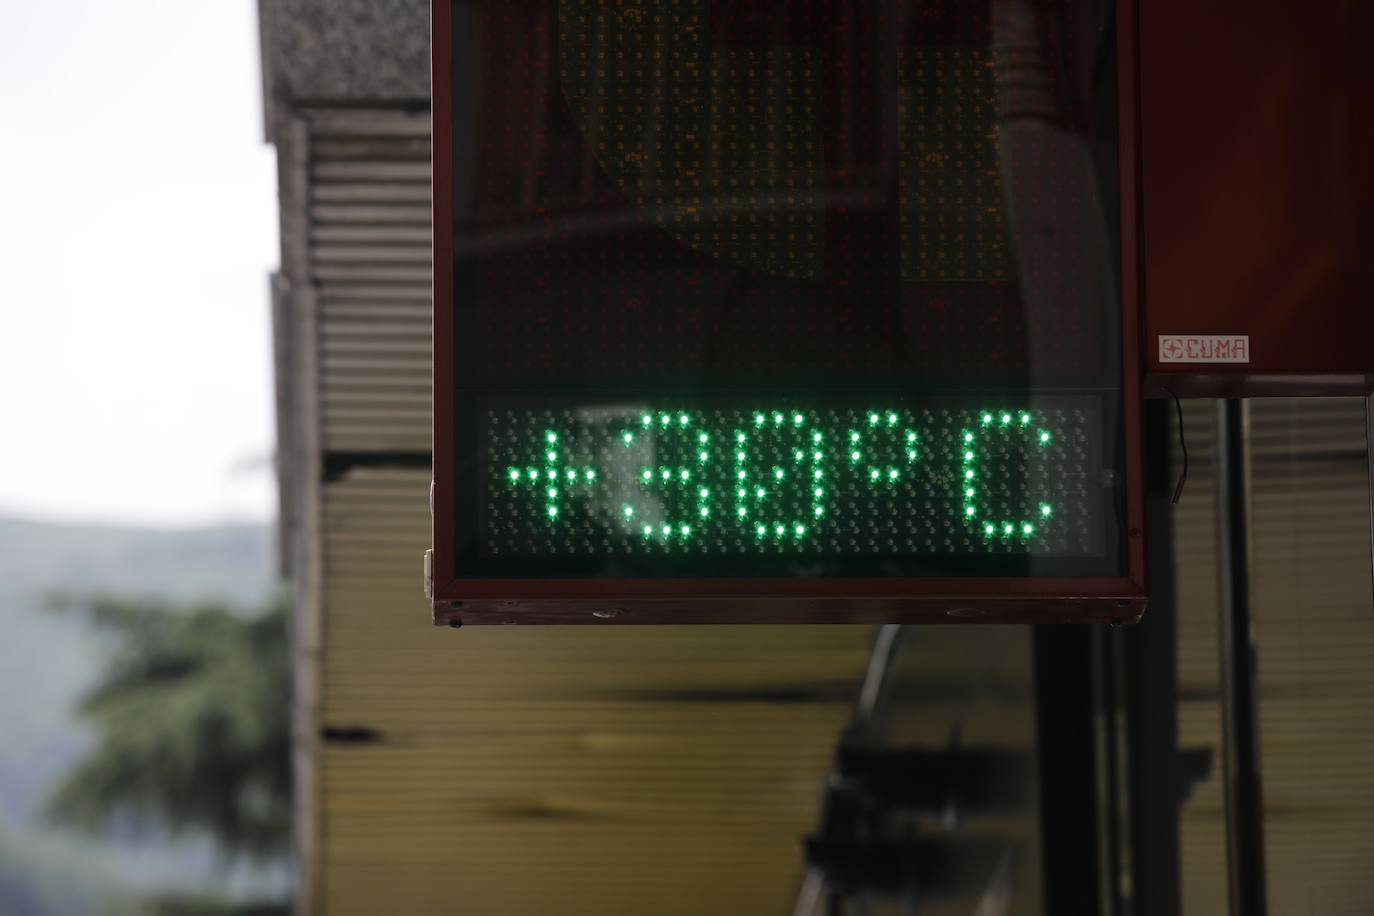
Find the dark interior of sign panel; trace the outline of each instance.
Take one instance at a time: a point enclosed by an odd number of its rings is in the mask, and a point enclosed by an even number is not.
[[[465,577],[1110,576],[1122,573],[1123,471],[1114,19],[1111,2],[1026,0],[963,2],[696,0],[483,0],[454,4],[454,270],[458,571]]]

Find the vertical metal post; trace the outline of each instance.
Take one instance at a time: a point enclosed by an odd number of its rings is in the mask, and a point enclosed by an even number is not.
[[[1216,490],[1223,743],[1230,913],[1234,916],[1264,916],[1266,910],[1263,821],[1263,798],[1260,775],[1256,662],[1249,591],[1250,549],[1248,539],[1249,481],[1247,454],[1248,406],[1238,399],[1217,402]]]
[[[1176,596],[1171,497],[1175,484],[1170,448],[1176,434],[1172,426],[1173,404],[1151,400],[1144,404],[1147,509],[1146,530],[1150,588],[1150,606],[1139,624],[1119,629],[1116,634],[1124,668],[1125,746],[1123,754],[1129,799],[1128,822],[1123,838],[1131,871],[1129,912],[1139,916],[1177,916],[1181,912],[1180,797],[1175,778],[1178,756],[1178,720]]]
[[[1093,631],[1090,627],[1039,626],[1033,629],[1036,736],[1040,798],[1040,824],[1043,913],[1079,916],[1109,916],[1101,908],[1100,878],[1104,839],[1099,832],[1099,806],[1111,802],[1098,797],[1097,698],[1094,692]]]

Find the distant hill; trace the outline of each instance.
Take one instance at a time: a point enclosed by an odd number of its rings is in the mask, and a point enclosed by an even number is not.
[[[74,599],[101,594],[176,604],[216,601],[248,611],[261,606],[272,593],[276,569],[272,530],[268,526],[234,525],[181,530],[134,529],[60,524],[0,517],[0,735],[0,914],[87,913],[74,899],[107,901],[152,889],[198,890],[216,878],[216,858],[204,843],[154,844],[131,848],[111,842],[103,845],[51,832],[38,815],[49,788],[83,752],[90,740],[70,711],[100,668],[109,649],[105,635],[91,632],[79,615],[44,609],[50,596],[60,593]],[[119,886],[96,894],[89,890],[117,879]],[[41,858],[43,868],[20,866]],[[110,913],[113,909],[101,904],[93,912]]]
[[[122,895],[109,874],[108,865],[72,844],[39,840],[0,832],[0,912],[7,916],[130,916],[136,913],[131,901]]]
[[[260,603],[272,586],[275,563],[271,528],[261,525],[232,525],[192,529],[142,529],[67,525],[0,517],[0,596],[17,594],[42,595],[57,590],[73,594],[113,592],[130,596],[143,595],[172,602],[217,598],[240,606]]]

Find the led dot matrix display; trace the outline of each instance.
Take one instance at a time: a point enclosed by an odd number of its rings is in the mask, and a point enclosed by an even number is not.
[[[756,555],[846,557],[1092,556],[1101,552],[1102,475],[1095,439],[1099,423],[1090,400],[1033,408],[916,407],[814,408],[792,405],[696,409],[576,406],[539,409],[491,409],[486,412],[486,547],[495,557],[736,557]]]
[[[453,4],[453,302],[453,341],[438,341],[454,364],[453,483],[457,575],[478,578],[944,577],[1115,576],[1123,571],[1124,455],[1118,237],[1113,2],[996,4],[990,0],[834,0],[761,3],[744,0],[479,0]]]

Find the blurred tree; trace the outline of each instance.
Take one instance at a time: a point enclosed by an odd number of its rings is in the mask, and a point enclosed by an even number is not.
[[[94,726],[99,740],[84,760],[56,787],[47,810],[57,823],[95,830],[117,822],[156,825],[172,833],[201,829],[213,835],[227,852],[264,860],[287,853],[290,845],[290,674],[286,607],[282,601],[251,617],[214,605],[184,609],[100,599],[83,608],[94,624],[114,634],[117,646],[106,669],[78,707],[78,714]]]

